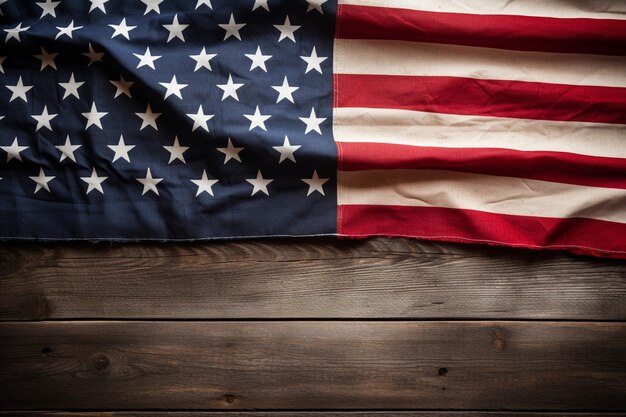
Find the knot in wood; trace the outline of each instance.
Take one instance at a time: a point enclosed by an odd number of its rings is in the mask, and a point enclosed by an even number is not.
[[[106,355],[102,354],[98,355],[94,361],[94,367],[96,371],[103,371],[108,368],[110,364],[110,360],[109,359]]]
[[[503,339],[497,338],[494,341],[494,348],[500,351],[504,350],[505,346],[505,342]]]

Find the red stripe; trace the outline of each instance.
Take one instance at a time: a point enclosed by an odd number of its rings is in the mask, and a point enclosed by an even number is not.
[[[335,107],[348,107],[385,108],[453,114],[471,115],[564,121],[578,121],[604,123],[626,124],[626,88],[566,85],[516,81],[483,80],[457,77],[402,76],[335,74]]]
[[[350,171],[386,169],[438,169],[492,175],[533,179],[579,185],[626,189],[626,159],[598,157],[559,152],[535,151],[524,151],[490,148],[454,148],[424,147],[392,144],[345,142],[341,142],[341,170]]]
[[[505,15],[482,15],[455,13],[430,12],[402,9],[348,5],[338,5],[338,25],[336,33],[337,38],[356,39],[375,39],[398,40],[486,47],[527,51],[578,53],[605,55],[626,55],[626,20],[573,18],[563,19],[558,18]]]
[[[446,208],[348,205],[338,207],[338,234],[347,236],[362,237],[374,235],[410,237],[446,241],[485,243],[497,245],[540,249],[567,249],[573,252],[620,258],[626,258],[626,224],[587,219],[561,219],[495,214],[472,210],[450,209]]]

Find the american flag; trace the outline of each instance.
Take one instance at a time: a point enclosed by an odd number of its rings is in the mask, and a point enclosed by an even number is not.
[[[334,235],[356,237],[380,235],[551,249],[626,258],[626,3],[606,0],[477,0],[465,2],[449,0],[91,0],[0,0],[4,41],[1,52],[0,147],[7,155],[0,163],[0,237],[30,239],[186,240],[262,236]]]

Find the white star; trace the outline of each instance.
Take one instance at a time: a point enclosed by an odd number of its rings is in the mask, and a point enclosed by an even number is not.
[[[287,136],[285,136],[283,146],[274,146],[273,148],[280,153],[280,157],[279,164],[283,162],[284,160],[288,159],[294,162],[296,162],[294,154],[301,146],[299,145],[291,145]]]
[[[5,40],[5,42],[7,42],[11,39],[15,39],[19,42],[21,42],[20,33],[25,31],[29,29],[31,27],[22,27],[22,23],[21,22],[14,28],[8,29],[4,29],[4,30],[7,34]]]
[[[309,185],[307,196],[309,196],[316,191],[325,196],[323,188],[323,184],[325,184],[328,180],[329,182],[329,178],[319,178],[316,169],[311,177],[313,178],[307,179],[300,179],[304,182]]]
[[[227,30],[223,40],[227,40],[229,37],[233,36],[240,40],[241,40],[241,36],[239,32],[246,24],[238,24],[235,22],[233,14],[231,13],[230,19],[228,24],[218,24],[222,29]]]
[[[106,14],[106,10],[105,5],[109,0],[89,0],[91,3],[90,10],[89,8],[89,13],[96,9],[100,9],[104,14]]]
[[[172,146],[163,146],[170,154],[170,158],[168,164],[171,164],[175,160],[179,160],[184,163],[186,163],[183,153],[184,154],[190,147],[180,146],[179,141],[176,135],[174,143]]]
[[[251,196],[255,195],[256,193],[260,191],[264,193],[269,196],[269,193],[267,187],[270,183],[274,181],[273,179],[264,179],[260,170],[259,170],[255,179],[246,179],[246,181],[253,185],[253,190]]]
[[[138,26],[128,26],[126,22],[126,18],[123,18],[119,25],[109,24],[110,27],[114,29],[114,33],[112,34],[111,39],[119,35],[123,36],[128,40],[130,40],[129,33],[131,31],[137,27]]]
[[[59,83],[60,86],[65,89],[64,95],[63,96],[63,100],[71,95],[72,95],[79,99],[80,99],[79,93],[78,92],[78,88],[79,88],[85,83],[83,82],[76,82],[75,80],[74,73],[71,73],[70,80],[66,83]]]
[[[250,131],[256,127],[258,127],[266,131],[265,122],[267,120],[272,116],[270,115],[263,115],[261,114],[258,106],[256,106],[255,113],[252,115],[245,115],[243,116],[250,120],[251,124],[249,129]]]
[[[12,86],[6,85],[7,88],[12,91],[12,95],[8,102],[11,102],[17,98],[20,98],[26,102],[28,102],[26,95],[27,92],[33,88],[33,86],[24,85],[22,81],[22,77],[20,76],[16,85]]]
[[[245,147],[234,147],[230,138],[228,138],[228,144],[226,148],[217,148],[218,151],[224,153],[225,155],[224,165],[229,161],[232,159],[241,162],[241,160],[239,154],[244,148]]]
[[[313,10],[317,10],[319,13],[323,14],[322,5],[328,1],[329,0],[306,0],[308,4],[307,12],[309,12]]]
[[[314,46],[310,57],[302,56],[300,57],[307,63],[307,67],[305,71],[305,74],[309,72],[314,69],[322,75],[321,63],[327,59],[327,57],[318,57],[315,46]]]
[[[213,58],[217,56],[217,54],[207,54],[204,46],[201,51],[198,55],[190,55],[190,57],[196,61],[196,66],[194,72],[199,70],[201,68],[205,68],[212,72],[212,68],[209,61]]]
[[[293,103],[295,102],[292,95],[295,91],[299,89],[299,87],[291,87],[288,83],[287,77],[285,75],[283,83],[281,86],[272,86],[272,88],[276,90],[279,94],[276,102],[278,103],[284,99],[286,99]]]
[[[197,180],[189,180],[199,187],[197,191],[196,196],[197,197],[204,192],[206,192],[212,196],[214,196],[212,186],[219,182],[218,180],[208,179],[206,172],[206,170],[203,170],[203,174],[201,179]]]
[[[211,0],[198,0],[196,5],[195,9],[197,9],[203,5],[207,5],[211,10],[212,8]]]
[[[144,13],[144,15],[148,14],[150,11],[154,11],[158,14],[160,14],[160,9],[159,5],[165,0],[142,0],[140,1],[146,5],[146,9]]]
[[[104,52],[96,52],[93,47],[90,41],[89,44],[89,52],[85,53],[82,53],[82,55],[88,57],[90,61],[88,65],[89,66],[97,62],[101,62],[104,55]]]
[[[73,31],[75,31],[83,28],[83,26],[79,26],[75,27],[74,25],[74,21],[72,20],[70,24],[68,26],[64,27],[56,27],[59,31],[55,38],[56,39],[64,35],[68,36],[71,39],[73,39]]]
[[[237,90],[243,86],[243,83],[234,83],[232,78],[232,74],[230,74],[228,79],[227,84],[216,85],[217,87],[223,90],[222,102],[229,97],[233,98],[237,101],[239,101]]]
[[[172,39],[177,38],[184,42],[185,40],[183,35],[183,31],[190,25],[186,24],[180,24],[178,20],[177,13],[173,19],[172,24],[164,24],[163,27],[168,30],[169,34],[167,41],[169,43]]]
[[[326,120],[326,118],[320,118],[316,117],[316,114],[314,108],[312,108],[311,113],[309,117],[300,117],[299,119],[306,124],[305,135],[312,131],[316,131],[317,133],[322,134],[320,127],[320,124]]]
[[[85,130],[87,130],[90,126],[94,125],[102,129],[103,129],[100,119],[107,115],[109,112],[98,112],[95,101],[92,104],[91,110],[82,114],[86,119],[86,125]]]
[[[18,161],[22,161],[20,153],[25,150],[29,148],[28,146],[20,146],[16,136],[13,142],[10,146],[0,146],[0,149],[4,150],[7,154],[7,163],[13,159],[17,159]]]
[[[170,83],[162,82],[158,83],[162,86],[166,88],[164,99],[167,99],[170,95],[174,95],[181,99],[182,97],[181,90],[189,85],[187,84],[178,84],[175,74]]]
[[[291,25],[290,21],[289,16],[287,16],[283,25],[274,25],[274,27],[280,31],[280,36],[278,42],[281,42],[282,40],[287,38],[291,40],[296,44],[296,40],[294,34],[301,26]]]
[[[157,125],[156,123],[156,119],[161,116],[162,113],[154,113],[151,108],[149,102],[147,106],[146,112],[142,113],[135,113],[138,117],[142,119],[142,124],[139,130],[143,130],[145,127],[150,126],[154,128],[154,129],[158,131]]]
[[[64,145],[55,146],[61,153],[60,158],[60,162],[68,158],[74,162],[77,162],[73,153],[83,145],[72,145],[69,135],[67,135]]]
[[[57,68],[55,63],[54,60],[58,54],[59,53],[48,53],[42,46],[41,49],[41,54],[39,55],[34,55],[34,57],[40,59],[42,62],[40,71],[43,71],[48,65],[56,70]]]
[[[55,176],[46,176],[43,170],[43,168],[40,168],[39,175],[37,176],[30,176],[29,178],[35,182],[36,183],[36,187],[34,193],[36,193],[42,189],[42,188],[46,190],[46,191],[50,193],[50,189],[48,183],[49,182],[55,178]]]
[[[127,153],[135,147],[135,145],[125,145],[124,139],[121,134],[119,141],[117,145],[106,145],[115,152],[112,162],[114,162],[121,158],[125,159],[128,162],[130,162],[129,154]]]
[[[56,14],[55,9],[60,3],[60,1],[57,1],[47,0],[43,3],[39,2],[35,4],[42,8],[42,16],[41,14],[40,19],[49,14],[54,17],[56,17]]]
[[[138,68],[142,67],[143,66],[148,66],[152,68],[153,69],[155,69],[154,62],[158,59],[162,57],[160,56],[155,56],[151,55],[149,46],[148,48],[147,46],[146,51],[143,55],[133,53],[133,55],[140,59],[140,61],[137,67]]]
[[[4,73],[4,69],[2,65],[2,63],[6,60],[6,56],[0,56],[0,72],[3,73]]]
[[[252,61],[250,71],[258,67],[267,73],[267,69],[265,63],[265,62],[271,58],[272,58],[272,55],[262,55],[261,49],[259,45],[255,53],[256,54],[246,54],[244,55]]]
[[[213,118],[215,116],[212,114],[205,115],[203,111],[202,105],[200,105],[197,114],[187,114],[187,116],[191,118],[194,122],[192,129],[194,131],[200,127],[209,132],[209,127],[208,129],[207,121]]]
[[[268,0],[255,0],[252,10],[253,11],[260,7],[264,8],[265,10],[269,11]]]
[[[127,81],[122,77],[120,77],[121,79],[117,81],[112,80],[110,81],[116,88],[116,92],[114,98],[117,98],[119,95],[124,94],[130,98],[132,98],[130,91],[130,88],[134,83],[135,82]]]
[[[50,125],[51,120],[57,116],[57,114],[49,114],[46,106],[45,105],[43,111],[41,115],[31,115],[31,117],[37,121],[37,125],[35,129],[35,131],[37,131],[43,127],[45,127],[50,130],[52,130],[51,127],[51,123]]]
[[[88,184],[88,187],[85,194],[89,194],[91,191],[96,190],[103,194],[104,192],[102,187],[102,183],[109,177],[105,176],[99,177],[94,166],[92,173],[90,177],[80,177],[81,180]]]
[[[164,180],[161,178],[153,178],[151,172],[150,168],[147,168],[146,178],[137,178],[135,179],[143,185],[143,190],[142,195],[144,195],[149,191],[153,191],[156,195],[160,195],[157,189],[157,184]]]

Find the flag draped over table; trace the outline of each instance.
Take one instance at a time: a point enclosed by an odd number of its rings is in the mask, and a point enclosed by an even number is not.
[[[608,0],[470,0],[287,0],[0,0],[0,179],[0,239],[188,240],[261,236],[336,235],[358,237],[381,235],[555,249],[626,258],[626,3]]]

